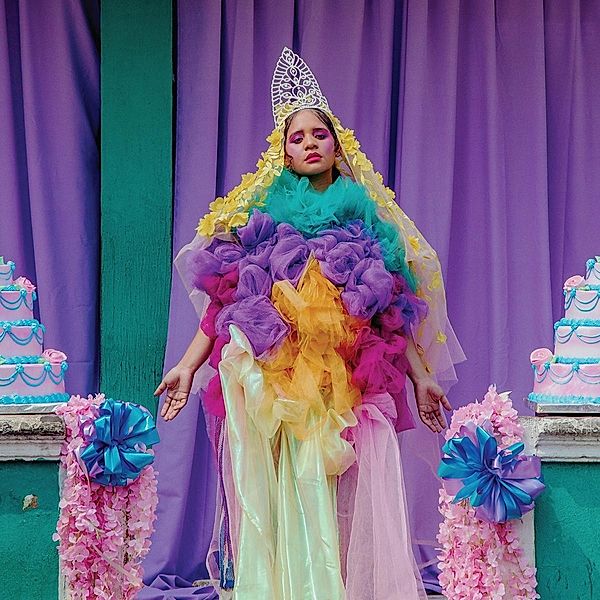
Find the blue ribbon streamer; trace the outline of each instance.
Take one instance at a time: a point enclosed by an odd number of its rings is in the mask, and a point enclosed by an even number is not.
[[[147,446],[159,442],[159,437],[152,415],[139,405],[107,399],[99,406],[99,415],[94,422],[94,431],[88,444],[81,453],[81,458],[92,480],[102,485],[126,486],[138,477],[143,469],[154,461],[154,455],[148,452]]]
[[[541,472],[541,463],[538,457],[530,456],[520,456],[524,449],[524,444],[520,442],[498,452],[497,439],[484,428],[471,423],[460,430],[466,435],[448,440],[442,448],[444,455],[438,469],[438,475],[445,480],[453,479],[462,481],[462,487],[454,497],[453,504],[467,499],[476,510],[477,517],[487,521],[499,523],[518,518],[533,508],[534,499],[544,490]]]

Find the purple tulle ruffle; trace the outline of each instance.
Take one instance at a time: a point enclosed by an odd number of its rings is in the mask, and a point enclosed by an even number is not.
[[[263,296],[251,296],[222,308],[216,320],[215,328],[217,335],[229,339],[228,327],[232,324],[238,326],[248,339],[256,357],[261,358],[271,351],[277,349],[289,332],[289,327],[283,320],[280,314],[267,297]]]
[[[392,299],[393,283],[392,275],[386,270],[382,260],[370,258],[365,258],[358,263],[350,274],[344,290],[341,295],[342,300],[350,315],[369,320],[378,312],[385,310],[389,305]]]

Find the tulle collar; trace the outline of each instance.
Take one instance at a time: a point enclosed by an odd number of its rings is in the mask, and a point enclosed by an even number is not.
[[[314,188],[310,182],[310,179],[306,176],[300,176],[285,168],[280,175],[275,180],[272,185],[279,186],[288,191],[312,194],[316,196],[325,196],[331,194],[335,194],[346,190],[349,186],[362,187],[351,179],[340,175],[324,190],[321,191]]]

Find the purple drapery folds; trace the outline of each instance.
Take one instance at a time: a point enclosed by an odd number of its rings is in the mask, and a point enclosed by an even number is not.
[[[513,391],[517,408],[532,386],[528,357],[531,349],[552,343],[552,323],[562,311],[561,284],[568,275],[581,273],[586,259],[599,253],[597,228],[590,212],[600,193],[600,134],[600,8],[595,3],[550,1],[489,3],[433,2],[423,0],[359,2],[340,10],[337,4],[299,1],[208,4],[179,0],[177,147],[174,252],[193,237],[195,224],[212,199],[237,185],[241,174],[252,170],[272,125],[269,91],[272,70],[284,44],[299,52],[313,69],[331,106],[344,125],[354,129],[366,153],[397,193],[400,204],[439,252],[447,285],[449,314],[469,360],[458,367],[459,381],[448,396],[455,407],[481,396],[491,382]],[[185,408],[186,415],[159,427],[163,443],[158,447],[159,517],[153,547],[145,564],[148,582],[160,573],[177,574],[189,580],[206,575],[203,564],[212,527],[215,475],[200,405],[196,398]],[[437,480],[435,473],[443,443],[418,423],[416,430],[400,435],[417,556],[427,588],[436,589]],[[166,369],[179,358],[198,323],[181,284],[174,276]]]
[[[95,0],[76,2],[20,2],[16,0],[0,0],[0,255],[15,261],[18,275],[24,275],[36,284],[39,298],[37,317],[46,325],[45,345],[63,350],[68,356],[69,368],[66,384],[68,392],[87,394],[97,387],[97,351],[99,256],[99,137],[100,115],[99,70],[99,2]]]

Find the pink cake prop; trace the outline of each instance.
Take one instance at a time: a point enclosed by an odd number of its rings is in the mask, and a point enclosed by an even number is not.
[[[8,291],[4,290],[0,291],[0,321],[30,320],[33,319],[33,304],[35,300],[34,293],[23,290]]]
[[[13,280],[13,275],[15,267],[14,263],[12,261],[4,262],[3,257],[0,257],[0,286],[4,286],[12,284]]]
[[[0,324],[0,356],[5,358],[19,356],[34,356],[41,355],[43,342],[44,330],[40,324],[17,326],[11,324],[10,329],[5,329]]]
[[[577,275],[569,278],[564,284],[565,310],[565,317],[555,324],[554,353],[544,347],[532,352],[530,359],[534,373],[534,382],[533,391],[529,396],[531,401],[546,404],[569,404],[600,405],[600,256],[587,260],[585,277]]]
[[[26,406],[28,411],[32,407],[52,406],[59,402],[66,402],[69,397],[65,392],[64,376],[68,366],[65,354],[58,350],[48,349],[42,352],[45,329],[34,317],[34,304],[37,298],[35,287],[26,277],[14,278],[15,266],[13,262],[6,262],[0,256],[0,407],[8,411],[7,406],[17,405]]]
[[[587,283],[592,284],[600,285],[600,256],[596,256],[595,259],[589,259],[586,264],[586,279]]]
[[[62,394],[65,390],[63,373],[61,364],[55,365],[48,363],[40,363],[38,364],[0,364],[0,392],[3,396],[8,395],[24,396],[28,397],[33,395],[40,396],[44,396],[54,394]],[[2,382],[11,382],[7,384],[8,390],[5,389]]]

